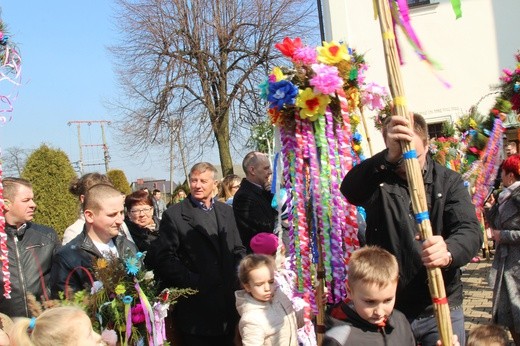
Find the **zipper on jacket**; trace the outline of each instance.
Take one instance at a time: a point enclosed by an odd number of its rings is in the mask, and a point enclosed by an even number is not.
[[[29,250],[35,248],[42,247],[46,244],[43,243],[39,243],[41,244],[36,244],[29,246],[28,246],[24,249]]]
[[[27,303],[26,289],[25,278],[21,267],[22,265],[20,258],[20,253],[18,243],[18,238],[15,234],[13,237],[14,240],[16,257],[18,265],[18,272],[20,280],[22,291],[21,289],[24,303],[24,307],[25,311],[27,317],[30,317],[29,314]]]

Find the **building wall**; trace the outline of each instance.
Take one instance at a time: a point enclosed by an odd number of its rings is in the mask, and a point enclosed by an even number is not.
[[[478,103],[478,110],[485,115],[494,102],[493,87],[499,83],[499,77],[503,68],[513,68],[515,64],[514,55],[520,47],[520,36],[515,28],[515,24],[520,13],[520,0],[480,0],[462,1],[462,18],[456,20],[449,0],[440,0],[432,4],[411,9],[411,22],[427,53],[443,67],[438,73],[441,77],[451,84],[451,88],[444,87],[429,67],[419,59],[399,30],[397,36],[402,55],[405,62],[401,69],[404,87],[410,111],[414,111],[425,115],[428,122],[439,122],[448,119],[454,120],[468,111],[470,107]],[[345,0],[324,0],[324,16],[326,40],[344,41],[351,47],[364,54],[369,67],[366,80],[376,82],[382,85],[387,85],[387,79],[379,21],[374,19],[373,1]],[[375,129],[369,129],[375,148],[382,149],[384,144]],[[373,122],[369,113],[367,122],[370,126]]]

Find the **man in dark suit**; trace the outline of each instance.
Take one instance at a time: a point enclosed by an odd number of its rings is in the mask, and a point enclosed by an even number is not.
[[[262,232],[273,233],[277,216],[277,211],[270,206],[274,195],[270,191],[270,187],[272,172],[270,162],[267,156],[260,152],[250,152],[245,157],[242,164],[246,177],[242,181],[239,189],[234,196],[233,207],[235,218],[243,244],[251,254],[250,241],[254,235]]]
[[[182,299],[175,305],[173,318],[175,327],[180,332],[179,345],[207,346],[212,345],[233,345],[233,339],[238,318],[235,306],[234,290],[238,289],[237,270],[238,263],[245,255],[245,249],[242,245],[231,208],[224,203],[213,200],[213,193],[216,182],[216,168],[209,163],[202,162],[193,166],[189,175],[190,193],[186,199],[169,207],[163,214],[159,230],[159,238],[153,243],[156,264],[154,271],[164,287],[192,288],[198,290],[196,294]]]

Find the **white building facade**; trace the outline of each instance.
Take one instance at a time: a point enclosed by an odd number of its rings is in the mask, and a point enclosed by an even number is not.
[[[446,88],[439,80],[428,65],[420,60],[398,29],[397,36],[404,64],[401,68],[402,77],[409,110],[423,114],[429,124],[441,123],[446,120],[455,120],[460,116],[467,113],[470,107],[477,104],[480,113],[487,114],[494,101],[496,95],[492,94],[498,84],[502,69],[507,68],[514,69],[516,62],[514,55],[520,48],[520,34],[516,24],[520,15],[520,0],[462,0],[462,17],[456,20],[450,0],[408,0],[412,25],[428,55],[443,67],[437,74],[450,84],[451,88]],[[388,86],[379,21],[374,18],[373,0],[322,0],[326,40],[343,41],[363,55],[369,66],[366,80]],[[373,126],[372,116],[368,114],[369,133],[376,153],[384,147],[381,136]]]

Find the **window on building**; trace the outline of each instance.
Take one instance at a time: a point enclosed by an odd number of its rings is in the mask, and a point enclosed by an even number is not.
[[[442,122],[439,122],[435,123],[431,123],[427,124],[428,130],[428,135],[430,139],[433,138],[435,138],[443,136],[442,130],[443,124]]]
[[[425,5],[429,4],[432,2],[429,0],[407,0],[408,6],[411,7]]]

